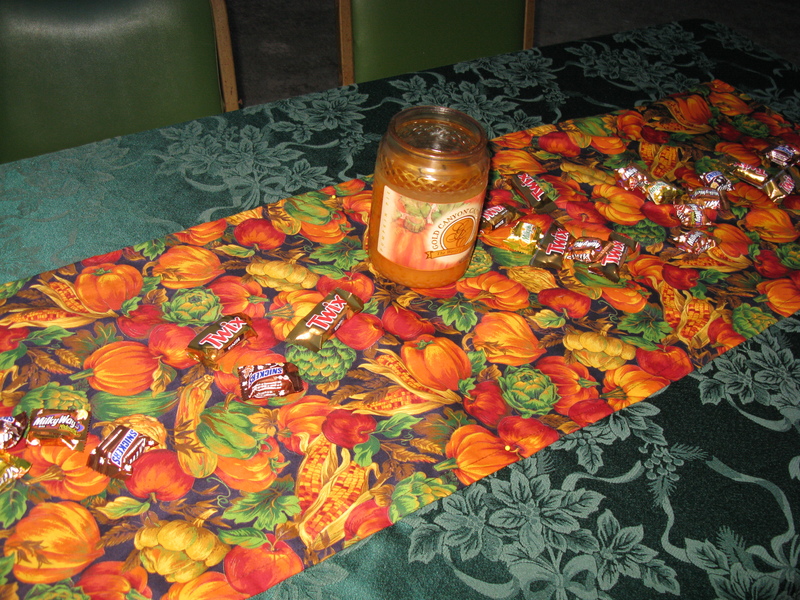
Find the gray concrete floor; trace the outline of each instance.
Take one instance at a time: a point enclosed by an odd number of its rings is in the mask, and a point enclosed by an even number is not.
[[[239,90],[245,107],[338,86],[338,45],[335,0],[227,0],[233,40]],[[726,25],[799,65],[798,28],[800,24],[800,3],[796,0],[679,0],[650,3],[636,0],[536,0],[535,46],[543,46],[690,18],[711,19]]]

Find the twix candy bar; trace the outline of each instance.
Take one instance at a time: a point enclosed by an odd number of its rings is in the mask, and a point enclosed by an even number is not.
[[[216,321],[202,330],[189,344],[187,350],[188,355],[210,368],[218,369],[218,359],[243,340],[256,334],[252,327],[250,318],[246,314],[239,313],[226,316]]]
[[[542,213],[550,212],[556,208],[552,195],[548,191],[549,186],[545,183],[526,172],[521,172],[513,175],[510,179],[510,184],[513,190],[533,209],[537,212]]]
[[[316,352],[320,350],[324,344],[343,323],[349,317],[362,311],[364,306],[362,301],[354,294],[336,287],[307,315],[299,321],[288,335],[285,341],[295,343]]]

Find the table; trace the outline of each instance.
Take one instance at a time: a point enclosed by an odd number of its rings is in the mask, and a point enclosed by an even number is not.
[[[318,591],[324,587],[330,594],[344,593],[347,597],[353,596],[358,585],[395,587],[396,597],[414,596],[420,590],[430,590],[430,581],[442,582],[436,593],[464,594],[464,589],[480,592],[489,597],[511,597],[522,589],[531,589],[545,598],[550,596],[559,584],[571,593],[583,594],[588,597],[598,589],[623,597],[627,590],[641,594],[642,587],[664,593],[676,593],[679,590],[688,597],[687,589],[707,590],[709,585],[719,590],[757,587],[794,593],[796,556],[792,555],[793,519],[791,516],[791,498],[796,498],[796,484],[791,481],[792,474],[796,477],[797,462],[789,445],[784,452],[767,457],[764,452],[729,452],[730,433],[714,430],[710,423],[722,423],[737,426],[735,439],[741,443],[754,439],[753,448],[760,448],[765,440],[784,439],[797,427],[796,399],[793,399],[791,379],[785,384],[780,376],[772,379],[747,375],[748,371],[757,368],[764,373],[765,365],[774,365],[783,360],[787,375],[791,377],[792,354],[775,354],[771,349],[790,343],[796,326],[795,319],[787,318],[779,322],[772,311],[778,304],[774,293],[768,310],[747,313],[756,326],[748,335],[762,332],[763,326],[775,322],[775,326],[752,339],[746,352],[724,355],[708,365],[703,371],[695,372],[692,379],[683,377],[650,402],[640,402],[589,427],[571,433],[532,457],[503,470],[494,478],[482,480],[400,521],[399,525],[374,535],[368,541],[336,554],[323,563],[272,589],[268,594],[307,594],[310,589]],[[129,484],[136,494],[120,494],[124,500],[108,502],[103,493],[113,498],[122,490],[119,487],[108,488],[108,482],[85,482],[78,476],[68,482],[84,488],[66,490],[56,484],[39,483],[45,490],[58,489],[55,495],[59,499],[71,494],[77,499],[57,503],[61,511],[58,515],[47,515],[51,521],[72,522],[74,537],[78,531],[91,529],[87,515],[103,520],[105,562],[135,537],[136,557],[150,569],[164,572],[175,566],[155,565],[168,552],[185,552],[181,566],[194,561],[190,568],[197,568],[199,573],[187,582],[169,586],[159,576],[149,575],[148,584],[157,596],[166,592],[165,597],[199,597],[200,594],[220,594],[222,588],[231,598],[250,592],[242,581],[247,581],[246,575],[240,580],[233,573],[246,572],[254,555],[263,563],[265,558],[251,551],[263,546],[264,529],[275,530],[291,543],[297,542],[289,519],[300,511],[313,511],[314,497],[302,494],[302,490],[292,499],[287,490],[286,472],[292,470],[282,463],[294,460],[296,466],[299,454],[295,450],[311,450],[303,436],[286,435],[287,430],[293,434],[303,428],[293,429],[285,420],[306,416],[321,422],[320,414],[285,415],[291,411],[275,406],[257,414],[235,402],[224,415],[212,406],[204,414],[203,428],[198,428],[198,435],[206,448],[212,446],[226,464],[215,473],[228,490],[239,490],[240,494],[231,494],[227,502],[219,496],[212,498],[220,487],[205,487],[206,477],[197,477],[205,482],[196,488],[192,479],[192,503],[181,502],[188,490],[184,469],[169,470],[177,452],[169,450],[148,452],[152,464],[146,476],[138,476],[133,485]],[[283,260],[300,257],[303,244],[289,243],[284,247],[283,231],[261,227],[252,230],[247,217],[257,216],[255,212],[232,217],[228,223],[223,223],[227,236],[225,243],[214,242],[223,233],[219,221],[192,228],[191,234],[166,237],[163,243],[156,240],[144,244],[141,237],[123,256],[113,258],[114,261],[125,264],[151,263],[142,281],[143,299],[150,294],[148,299],[167,307],[174,320],[169,322],[173,326],[161,337],[150,334],[147,342],[147,354],[140,347],[145,345],[135,339],[143,339],[140,327],[148,328],[147,315],[141,310],[141,319],[91,318],[92,327],[70,323],[62,327],[84,331],[72,339],[60,331],[32,326],[44,332],[26,341],[25,354],[36,354],[38,369],[29,368],[25,375],[40,383],[49,377],[50,382],[79,382],[77,363],[69,354],[85,358],[115,343],[126,343],[126,346],[114,346],[114,352],[106,351],[89,361],[95,369],[117,370],[120,364],[140,363],[136,373],[127,372],[124,383],[127,389],[119,389],[119,382],[102,382],[96,372],[88,387],[75,383],[77,390],[91,393],[92,407],[103,421],[131,416],[125,413],[133,389],[141,386],[141,374],[144,372],[150,379],[148,386],[155,379],[159,394],[136,397],[147,404],[150,415],[174,415],[176,395],[169,393],[178,392],[178,402],[190,406],[210,404],[220,399],[220,392],[232,389],[230,381],[218,374],[212,380],[181,361],[179,353],[174,352],[178,343],[170,342],[186,335],[185,324],[196,325],[209,317],[210,311],[202,308],[214,308],[208,304],[208,297],[199,296],[197,290],[223,274],[209,255],[222,256],[231,272],[254,263],[248,250],[252,245],[260,245],[254,253],[287,252],[281,256]],[[342,242],[352,235],[345,223],[331,217],[327,222],[315,223],[313,209],[322,211],[336,207],[347,211],[349,223],[358,229],[358,216],[368,195],[364,180],[323,189],[321,195],[311,192],[301,198],[270,205],[265,208],[274,223],[279,223],[291,232],[292,220],[286,214],[300,222],[304,240],[339,243],[337,253],[317,254],[313,260],[327,267],[314,275],[340,280],[340,274],[351,269],[360,260],[357,248]],[[435,482],[431,476],[446,473],[444,464],[436,473],[431,471],[432,462],[422,462],[423,467],[412,472],[401,470],[402,458],[388,466],[385,461],[382,466],[383,472],[366,473],[373,468],[367,453],[376,452],[370,439],[356,451],[358,445],[346,437],[351,424],[347,419],[340,420],[338,429],[336,419],[326,417],[332,414],[326,398],[316,402],[306,402],[304,411],[310,411],[309,406],[321,411],[330,427],[337,431],[327,434],[339,441],[339,446],[353,448],[353,454],[339,450],[334,456],[320,444],[317,457],[333,473],[338,466],[355,478],[372,477],[369,481],[374,484],[377,478],[384,484],[404,481],[404,502],[393,503],[395,518],[410,509],[407,501],[422,493],[423,502],[444,495],[470,481],[463,466],[459,478],[445,476]],[[747,495],[752,486],[766,490],[779,509],[758,514],[759,525],[765,527],[765,535],[774,542],[768,551],[751,548],[752,544],[741,539],[741,528],[735,520],[727,520],[703,540],[694,532],[703,530],[709,514],[698,514],[696,519],[685,518],[690,510],[676,511],[676,506],[698,510],[691,496],[682,487],[687,479],[694,486],[699,480],[716,492],[715,482],[711,482],[703,469],[707,467],[727,480],[738,483],[735,496],[745,508],[755,497]],[[318,533],[341,534],[345,527],[353,537],[359,537],[359,526],[362,533],[386,524],[385,502],[390,490],[374,490],[368,500],[364,490],[355,485],[351,491],[359,492],[356,496],[360,507],[365,507],[360,521],[350,515],[337,524],[327,521],[328,531],[301,525],[300,536],[311,550],[305,557],[312,564],[330,553],[326,539]],[[303,363],[307,379],[321,378],[312,382],[322,394],[341,400],[352,394],[361,396],[354,399],[366,403],[370,400],[369,389],[345,391],[328,383],[334,376],[323,371],[332,364],[335,368],[354,362],[352,347],[337,342],[331,346],[336,350],[325,364],[313,357],[294,353],[293,358]],[[379,441],[381,451],[395,454],[410,450],[402,442],[414,439],[402,436],[420,423],[415,415],[395,419],[397,415],[409,415],[407,411],[393,414],[376,412],[372,406],[374,422],[365,424]],[[78,270],[91,266],[92,261],[47,277],[33,293],[29,285],[22,290],[30,300],[41,299],[41,294],[56,294],[65,303],[64,284],[77,285]],[[689,23],[622,35],[614,42],[623,44],[643,40],[663,39],[664,37],[685,36],[690,29],[720,31],[713,23]],[[439,338],[454,337],[472,329],[473,324],[463,303],[440,312]],[[366,369],[361,372],[370,381],[365,371],[386,373],[386,369],[395,369],[395,383],[400,384],[405,374],[390,359],[381,363],[378,355],[391,356],[385,353],[372,353],[369,348],[358,350],[374,370]],[[510,506],[518,507],[522,501],[527,501],[529,525],[520,529],[522,538],[513,541],[507,534],[498,533],[504,524],[523,517],[519,514],[509,514]],[[225,551],[220,549],[220,540],[236,550],[236,560],[226,558],[228,579],[236,579],[239,594],[229,588],[218,559],[208,571],[194,564],[208,559],[210,563]],[[194,173],[185,165],[178,167],[184,179],[209,196],[220,192],[219,186],[190,176],[211,173],[200,168]],[[42,167],[24,161],[9,166],[4,178],[18,184],[13,190],[23,190],[21,173]],[[449,399],[458,390],[458,383],[434,381],[432,387],[439,391],[439,403],[447,406],[431,413],[444,416],[449,406],[442,398]],[[771,561],[772,571],[777,573],[754,576],[755,568],[746,561],[736,561],[733,559],[748,551],[762,560]],[[283,574],[297,569],[297,561],[279,541],[276,546],[281,552],[271,553],[269,560],[279,560]],[[504,299],[502,294],[493,296],[495,302],[508,301],[508,305],[489,306],[497,314],[514,314],[528,308],[512,304],[515,302],[513,293]],[[270,497],[272,512],[242,501],[267,490],[279,492]],[[144,569],[126,571],[127,576],[119,575],[119,564],[115,581],[126,579],[127,585],[143,589]],[[17,526],[31,533],[29,536],[18,534],[5,544],[19,548],[21,540],[31,541],[36,528],[33,526],[38,519],[47,522],[42,516],[26,521],[26,527]],[[244,449],[248,451],[258,448],[248,459],[256,455],[261,462],[257,477],[236,454]],[[277,320],[287,317],[279,311],[289,303],[283,299],[269,298],[273,302],[269,306],[274,335],[278,331],[274,327]],[[492,441],[464,420],[467,413],[453,414],[454,430],[466,425],[465,433],[480,435],[483,442]],[[179,257],[173,253],[174,262],[162,259],[172,248],[201,248],[210,243],[216,253],[192,251]],[[236,302],[236,293],[241,303],[241,289],[231,289],[234,282],[227,281],[216,290],[232,304]],[[382,314],[373,303],[366,311],[358,334],[376,327],[375,320],[366,317]],[[230,142],[227,121],[219,121],[219,137],[204,140],[206,146],[223,147],[218,145],[220,139]],[[305,302],[307,304],[318,300],[305,290],[286,290],[286,295],[296,293],[291,299],[298,304]],[[274,124],[271,128],[303,139],[306,134],[290,123]],[[263,293],[265,279],[276,274],[272,271],[273,266],[263,263],[251,275],[258,276]],[[633,503],[635,509],[645,514],[655,498],[658,507],[651,519],[639,518],[622,502]],[[506,146],[512,154],[528,143],[525,137],[507,136]],[[702,402],[688,407],[686,401],[670,403],[664,400],[693,393],[700,396]],[[344,283],[360,290],[368,300],[374,295],[363,290],[365,277],[352,276]],[[490,260],[513,270],[513,257],[494,252]],[[182,132],[197,140],[205,123],[189,123]],[[400,78],[393,87],[400,88],[419,84],[416,82],[428,74]],[[260,290],[247,289],[247,309],[264,308],[266,302],[251,301]],[[725,329],[726,338],[718,331],[714,339],[731,345],[742,341]],[[84,301],[107,301],[110,298],[83,290],[79,296]],[[497,360],[497,354],[480,366],[502,368],[510,374],[511,367]],[[247,428],[252,441],[232,433],[227,420],[235,418],[238,433]],[[293,350],[280,344],[277,338],[271,346],[259,349],[261,357],[266,350],[283,349],[288,358]],[[610,39],[592,40],[579,47],[585,55],[589,51],[585,48],[594,46],[602,48]],[[78,560],[94,555],[98,543],[86,543]],[[553,503],[569,504],[568,518],[552,510]],[[541,550],[543,532],[546,531],[549,563],[536,550]],[[453,68],[453,70],[480,72],[481,62]],[[53,592],[55,580],[43,584],[44,589],[32,589],[29,594]],[[387,99],[388,95],[375,108],[376,111],[391,105],[390,114],[399,107]],[[298,118],[325,128],[308,113],[297,112]],[[423,472],[428,476],[418,479],[403,480],[399,475]],[[552,419],[546,423],[548,433],[566,424]],[[113,342],[118,332],[109,331],[109,324],[115,324],[126,341]],[[658,391],[668,380],[648,377],[648,381],[660,383],[649,391]],[[662,528],[651,526],[664,513],[668,526]],[[199,532],[207,528],[219,532],[215,540]],[[242,179],[233,179],[230,190],[242,190]],[[476,303],[489,304],[478,288],[475,295]],[[419,456],[427,452],[431,457],[437,453],[429,447],[417,448]],[[704,284],[713,298],[716,281],[706,281]],[[706,413],[711,406],[721,410],[711,421]],[[140,295],[142,288],[131,294],[134,284],[122,303]],[[568,45],[553,48],[557,52],[573,55]],[[261,115],[278,109],[270,104],[255,113]],[[535,60],[542,60],[539,50],[523,54]],[[301,103],[307,108],[321,102],[317,97]],[[754,399],[764,410],[747,412]],[[291,146],[277,142],[276,151],[288,152]],[[462,288],[459,293],[468,299],[476,290]],[[192,160],[201,160],[198,146],[192,147]],[[750,420],[743,425],[730,412],[737,416],[742,412]],[[285,436],[279,443],[265,443],[267,437]],[[673,529],[680,530],[686,540],[681,546]],[[358,451],[364,465],[348,460]],[[84,575],[83,591],[91,587],[91,577]],[[402,554],[413,560],[412,568],[403,565]],[[780,464],[784,472],[775,471],[775,467],[768,468],[771,460]],[[536,516],[549,506],[548,521]],[[715,516],[719,503],[703,509]],[[536,140],[550,132],[548,127],[538,130]],[[400,347],[402,336],[384,346]],[[403,101],[417,104],[419,96],[408,96]],[[580,121],[586,127],[597,125],[590,118]],[[169,147],[178,154],[181,154],[181,142]],[[764,460],[764,469],[753,468],[759,458]],[[218,214],[204,209],[203,220]],[[700,445],[700,433],[713,439]],[[50,557],[63,560],[63,548]],[[158,366],[151,361],[154,353],[162,358]],[[392,82],[379,82],[373,88],[379,90]],[[10,398],[17,400],[19,395],[13,396],[20,387],[9,390]],[[242,148],[239,138],[227,148]],[[703,577],[690,572],[693,568],[703,569]],[[531,408],[521,405],[515,407],[522,414]],[[425,377],[418,368],[412,373],[419,379]],[[110,306],[93,306],[95,314]],[[206,554],[196,555],[198,545],[203,546]],[[506,170],[517,168],[517,163],[509,161]],[[160,435],[157,425],[150,423],[157,438]],[[724,45],[730,43],[730,39],[718,34]],[[401,336],[404,328],[394,329],[393,335]],[[162,278],[160,286],[152,279],[155,274]],[[168,481],[158,481],[158,476],[171,475]],[[183,290],[195,290],[193,297],[182,293]],[[274,419],[285,419],[271,430]],[[77,504],[83,500],[89,507],[81,509]],[[39,569],[39,572],[57,568],[53,565]],[[437,79],[444,69],[429,75]],[[387,476],[389,467],[400,470]],[[783,309],[777,312],[782,315],[794,313]],[[723,94],[730,92],[721,86],[717,91]],[[443,307],[448,301],[431,301]],[[247,135],[256,136],[256,130],[247,130]],[[557,567],[561,574],[557,578],[552,571]],[[193,561],[186,561],[190,547]],[[471,363],[480,360],[472,352]],[[712,434],[721,435],[715,445]],[[226,515],[220,522],[220,513],[223,507]],[[391,557],[398,569],[390,569]],[[355,385],[359,382],[347,379],[346,384]],[[295,165],[303,160],[294,154]],[[202,463],[192,463],[198,469],[204,468]],[[485,379],[492,380],[491,373],[484,373]],[[421,398],[427,402],[435,401],[433,397]],[[29,489],[42,493],[36,486],[29,486]],[[70,536],[62,533],[61,538],[70,541]],[[267,145],[259,152],[269,154]],[[429,411],[420,409],[419,415],[429,414]],[[767,226],[761,234],[776,228]],[[477,282],[487,271],[473,278]],[[780,419],[774,418],[774,411],[779,411]],[[127,138],[116,142],[125,146]],[[208,502],[198,498],[208,494]],[[564,115],[559,113],[555,120],[562,120]],[[281,279],[287,279],[287,272],[282,272]],[[130,557],[119,556],[120,563]],[[461,92],[469,85],[461,83]],[[196,278],[187,284],[187,276]],[[177,294],[183,302],[174,302]],[[770,478],[758,478],[769,472]],[[700,365],[704,358],[695,356]],[[487,415],[478,420],[485,424]],[[457,85],[449,86],[455,94]],[[309,162],[311,180],[314,172]],[[40,457],[41,465],[49,459]],[[775,532],[768,531],[768,521]],[[753,123],[736,123],[742,127]],[[609,391],[621,386],[610,385]],[[262,525],[262,527],[250,527],[247,524]],[[364,597],[375,597],[361,591]],[[592,63],[584,56],[584,64]],[[69,340],[69,344],[53,340]],[[147,135],[162,135],[159,131]],[[19,284],[9,284],[11,290]],[[253,486],[265,486],[255,491]],[[742,518],[752,517],[752,511]],[[113,309],[120,312],[121,304]],[[762,542],[765,549],[770,541]],[[244,114],[232,118],[246,118]],[[705,343],[693,350],[701,350]],[[459,354],[447,347],[451,354]],[[96,580],[100,573],[92,573]],[[177,139],[175,130],[170,135]],[[187,310],[187,299],[192,307]],[[284,177],[284,186],[290,177]],[[383,500],[383,506],[374,499]],[[720,382],[728,385],[721,389]],[[110,273],[122,277],[123,273]],[[691,337],[681,342],[691,342]],[[730,408],[726,414],[721,409]],[[436,437],[426,437],[429,442]],[[366,572],[367,577],[357,577]],[[306,250],[313,252],[313,245]],[[690,418],[697,411],[696,419]],[[758,59],[758,51],[753,54]]]

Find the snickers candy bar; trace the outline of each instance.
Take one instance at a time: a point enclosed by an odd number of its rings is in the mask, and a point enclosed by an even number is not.
[[[242,397],[246,401],[279,397],[283,397],[303,390],[303,383],[299,375],[297,366],[291,363],[267,363],[259,365],[246,365],[238,368],[238,373]]]
[[[246,315],[240,313],[223,317],[205,328],[189,343],[187,350],[188,355],[211,369],[218,369],[218,359],[241,342],[251,336],[255,335],[255,331],[252,327],[250,318]]]
[[[83,450],[88,435],[90,418],[90,413],[85,409],[71,410],[47,409],[37,409],[32,412],[26,438],[27,442],[32,445],[65,445],[70,448],[79,451]]]
[[[554,269],[557,270],[561,268],[568,249],[571,243],[574,238],[568,231],[564,229],[555,221],[549,228],[539,241],[538,247],[530,262],[531,266]]]
[[[550,185],[525,172],[521,172],[513,175],[510,179],[510,184],[512,188],[530,207],[538,212],[549,212],[556,208],[554,201],[556,196]]]
[[[705,186],[723,192],[725,192],[733,190],[733,183],[720,171],[716,170],[711,172],[703,173],[700,177]]]
[[[299,321],[287,336],[286,341],[303,346],[313,351],[318,352],[324,344],[335,332],[348,317],[363,311],[363,302],[354,294],[336,287],[307,315]]]
[[[797,163],[800,161],[800,151],[794,147],[787,144],[782,144],[770,148],[765,154],[770,161],[784,168]]]
[[[26,412],[13,416],[8,416],[0,417],[0,450],[7,450],[12,448],[24,438],[28,420]]]
[[[31,465],[28,461],[0,450],[0,492],[4,491],[12,485],[16,481],[23,477],[30,469]]]
[[[678,249],[688,253],[698,255],[717,246],[717,239],[705,230],[701,229],[692,229],[678,234],[672,238],[673,242]]]
[[[125,426],[119,425],[91,451],[86,465],[102,474],[113,478],[124,479],[130,476],[133,471],[132,466],[138,457],[156,445],[156,441],[145,435]]]

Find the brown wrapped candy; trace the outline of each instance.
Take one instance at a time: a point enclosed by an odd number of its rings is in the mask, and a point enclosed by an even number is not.
[[[157,444],[155,440],[128,427],[119,425],[92,450],[86,465],[98,472],[113,478],[124,479],[128,478],[133,472],[132,466],[138,457]]]
[[[187,351],[190,356],[213,370],[218,368],[217,360],[240,342],[256,334],[252,326],[250,317],[242,313],[238,313],[223,317],[205,328],[190,342]]]
[[[289,363],[268,363],[259,365],[246,365],[238,368],[238,373],[242,398],[245,401],[251,400],[284,397],[303,390],[303,383],[296,365]]]
[[[765,155],[770,161],[784,168],[791,166],[800,162],[800,150],[787,144],[780,144],[768,149]]]
[[[691,229],[691,230],[680,232],[673,236],[672,241],[678,249],[688,253],[698,255],[717,246],[718,242],[710,233],[702,229]]]
[[[23,439],[24,439],[28,421],[27,413],[21,413],[15,416],[6,416],[0,417],[0,450],[7,450],[12,448]]]
[[[481,221],[481,228],[485,230],[493,230],[510,223],[521,216],[519,212],[508,207],[499,206],[494,206],[488,207],[483,211]]]
[[[725,192],[733,190],[733,185],[731,182],[721,171],[717,170],[705,173],[700,176],[705,186],[723,192]]]
[[[786,196],[792,193],[795,188],[795,183],[793,178],[787,171],[782,171],[775,176],[769,179],[761,188],[773,202],[778,203]]]
[[[58,445],[62,444],[72,449],[79,451],[83,450],[89,432],[90,414],[87,410],[82,409],[74,410],[44,409],[37,409],[32,412],[26,438],[28,444],[35,445]]]
[[[546,268],[557,270],[561,268],[564,259],[571,243],[574,238],[568,231],[564,229],[555,221],[548,229],[539,241],[538,246],[530,262],[531,266]]]
[[[639,190],[644,190],[644,188],[654,182],[652,178],[646,173],[642,171],[636,166],[631,165],[619,168],[615,172],[615,177],[620,187],[630,191]]]
[[[657,204],[664,204],[676,202],[684,193],[680,188],[664,181],[658,180],[643,186],[643,189],[648,199]]]
[[[547,184],[543,186],[538,179],[529,173],[521,172],[513,175],[510,179],[510,184],[512,188],[530,207],[539,213],[543,213],[550,212],[556,208],[554,201],[555,199],[546,190]]]
[[[25,475],[31,469],[31,465],[28,461],[0,450],[0,493],[11,487],[14,483]]]
[[[709,187],[702,187],[694,190],[688,195],[689,203],[700,205],[703,209],[712,210],[726,210],[728,207],[727,198],[722,195],[719,190],[713,189]]]
[[[565,258],[585,263],[593,263],[599,261],[608,250],[612,243],[598,238],[584,237],[573,240],[565,253]]]
[[[765,169],[742,162],[730,157],[726,157],[722,162],[722,167],[728,175],[736,177],[741,180],[752,185],[761,187],[767,180],[770,176]]]
[[[517,221],[512,228],[510,233],[503,241],[503,246],[510,251],[532,255],[537,249],[539,240],[542,235],[542,229],[538,224],[527,221],[524,218]]]
[[[342,324],[349,317],[363,311],[363,302],[354,294],[336,287],[307,315],[299,321],[287,336],[286,341],[303,346],[313,351],[318,352],[324,344]]]
[[[609,240],[606,251],[600,256],[599,260],[590,265],[589,269],[594,272],[603,276],[607,279],[615,283],[619,282],[622,269],[630,253],[636,246],[635,242],[628,243],[619,239]]]
[[[674,214],[681,223],[683,227],[692,229],[706,227],[712,222],[701,205],[695,204],[680,204],[673,207]]]

